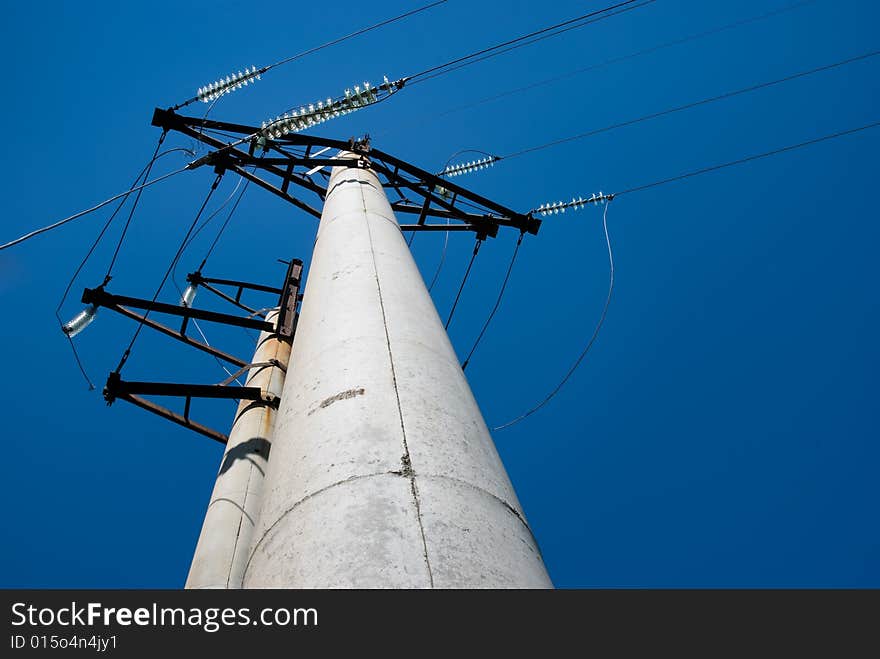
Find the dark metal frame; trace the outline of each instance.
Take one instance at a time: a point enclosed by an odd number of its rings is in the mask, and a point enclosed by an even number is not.
[[[298,317],[297,306],[302,297],[300,293],[303,265],[301,260],[295,259],[289,263],[282,288],[278,288],[234,280],[203,277],[200,272],[192,273],[186,277],[191,283],[202,286],[243,309],[253,312],[239,301],[245,289],[278,294],[279,315],[275,323],[251,317],[244,317],[108,293],[103,288],[85,289],[81,299],[84,303],[108,308],[187,344],[240,367],[240,373],[254,365],[187,336],[186,331],[190,319],[202,320],[275,333],[282,340],[292,342]],[[190,419],[190,409],[193,398],[248,400],[277,409],[280,400],[276,396],[263,393],[259,387],[233,386],[228,384],[234,377],[221,384],[201,384],[135,381],[124,381],[117,370],[109,375],[103,393],[108,406],[117,400],[123,400],[225,444],[229,438],[222,433]],[[144,395],[184,398],[184,412],[180,414],[146,399]],[[161,313],[183,318],[179,331],[146,317],[147,313]],[[226,285],[238,288],[235,298],[227,295],[211,285]],[[143,315],[133,312],[131,308],[147,310]]]
[[[390,203],[394,212],[417,215],[416,223],[400,225],[403,231],[474,231],[480,239],[497,236],[499,227],[512,227],[522,232],[536,234],[542,222],[528,214],[519,213],[440,177],[372,147],[368,139],[344,141],[297,133],[274,139],[266,138],[258,127],[179,115],[170,109],[166,110],[156,108],[151,124],[167,131],[173,130],[206,144],[214,150],[190,164],[190,168],[211,164],[219,171],[233,171],[315,217],[320,217],[320,212],[291,192],[291,186],[313,193],[323,202],[327,192],[326,187],[305,173],[316,167],[338,166],[359,167],[367,160],[370,168],[380,176],[383,187],[396,193],[398,198]],[[330,158],[310,155],[316,147],[330,148],[357,154],[357,158]],[[225,142],[209,133],[218,131],[238,137],[233,142]],[[446,224],[428,224],[427,218],[438,218],[457,222]],[[408,199],[405,192],[421,198],[417,202]],[[296,148],[304,149],[303,155],[289,151]],[[269,176],[276,178],[275,182],[268,180]]]

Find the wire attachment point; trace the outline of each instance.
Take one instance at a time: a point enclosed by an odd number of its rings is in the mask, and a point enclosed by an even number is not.
[[[560,201],[543,204],[539,207],[529,212],[532,213],[537,213],[544,217],[561,213],[565,213],[566,209],[579,210],[589,204],[598,205],[604,203],[608,203],[614,199],[614,194],[604,194],[601,190],[598,194],[594,193],[588,198],[579,197],[573,199],[569,202],[564,202]]]
[[[437,174],[437,176],[444,176],[450,178],[466,174],[493,166],[501,157],[493,155],[487,157],[465,163],[461,163],[454,165],[448,166],[442,171]]]
[[[198,100],[207,103],[214,101],[221,96],[232,92],[245,86],[251,82],[255,82],[261,78],[260,74],[265,72],[265,68],[258,69],[254,66],[227,76],[198,89],[197,94]]]

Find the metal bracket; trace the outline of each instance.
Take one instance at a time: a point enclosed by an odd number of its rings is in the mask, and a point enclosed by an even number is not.
[[[244,290],[254,290],[278,295],[279,312],[277,321],[273,323],[264,319],[248,318],[109,293],[101,287],[84,290],[82,297],[84,303],[108,308],[194,347],[239,366],[240,370],[221,384],[198,384],[161,382],[123,381],[118,371],[109,374],[103,393],[108,406],[117,400],[124,400],[171,421],[222,443],[228,442],[226,435],[190,419],[190,409],[193,398],[248,400],[277,409],[280,401],[276,395],[264,393],[259,387],[233,386],[229,383],[250,368],[263,366],[281,368],[281,364],[275,360],[258,364],[251,364],[185,335],[189,319],[203,320],[249,328],[274,333],[278,338],[290,342],[293,338],[297,322],[303,264],[300,259],[292,259],[288,266],[283,285],[279,288],[235,280],[203,277],[200,272],[190,273],[186,279],[193,285],[202,286],[253,315],[257,314],[239,300]],[[129,307],[183,317],[179,332],[133,311]],[[184,410],[181,414],[146,399],[143,395],[177,397],[184,399]],[[236,286],[237,292],[233,298],[213,286]]]
[[[368,139],[343,141],[296,133],[273,139],[266,137],[259,127],[178,115],[173,111],[156,108],[151,124],[166,130],[173,130],[206,144],[216,150],[190,163],[190,168],[211,164],[235,172],[319,219],[321,213],[290,192],[297,187],[315,194],[323,201],[328,190],[308,174],[314,167],[337,166],[362,167],[367,163],[383,180],[383,186],[400,192],[405,189],[420,197],[417,203],[395,204],[393,210],[418,215],[417,223],[401,226],[404,231],[446,230],[446,225],[430,224],[426,221],[429,217],[462,222],[461,230],[474,231],[480,239],[496,236],[499,227],[508,226],[536,235],[542,222],[530,213],[519,213],[434,174],[372,147]],[[310,157],[313,146],[350,152],[358,155],[357,159],[320,156],[321,151]],[[214,130],[239,138],[227,143],[210,134]],[[255,155],[258,141],[263,152],[262,156]],[[459,206],[458,201],[467,204],[468,211]],[[289,151],[296,148],[304,150],[304,154]],[[267,180],[271,175],[277,182]]]
[[[274,409],[278,408],[280,398],[271,394],[264,394],[259,387],[151,382],[123,381],[119,373],[114,372],[109,375],[103,391],[104,398],[109,406],[118,399],[130,402],[144,409],[225,444],[228,438],[223,434],[190,419],[189,415],[192,399],[199,398],[250,400],[263,404]],[[142,395],[181,397],[185,399],[183,415],[143,398]]]

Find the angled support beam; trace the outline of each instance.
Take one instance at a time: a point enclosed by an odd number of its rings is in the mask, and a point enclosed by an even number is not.
[[[236,366],[243,367],[247,365],[246,361],[222,351],[207,344],[196,340],[172,328],[168,327],[153,320],[119,305],[109,305],[107,308],[157,331],[197,349],[212,355]]]
[[[191,420],[186,417],[166,408],[152,402],[139,396],[127,394],[117,396],[117,398],[133,404],[141,408],[212,439],[222,444],[226,444],[228,440],[227,435],[199,423]]]
[[[188,319],[195,319],[248,328],[258,330],[273,331],[275,326],[267,321],[230,315],[221,313],[143,299],[111,294],[100,288],[94,289],[85,289],[82,296],[82,301],[86,304],[91,304],[104,307],[130,307],[144,309],[154,312],[178,316]]]
[[[266,138],[258,127],[177,115],[173,110],[156,109],[152,124],[167,130],[174,130],[213,147],[215,151],[191,163],[191,169],[205,164],[233,171],[316,217],[321,217],[319,212],[289,193],[290,184],[295,184],[318,195],[323,201],[327,189],[296,167],[359,166],[359,160],[350,158],[316,157],[328,149],[353,152],[369,159],[371,167],[384,176],[383,186],[395,189],[404,201],[403,188],[412,191],[421,196],[416,211],[419,215],[418,225],[425,225],[427,216],[461,220],[470,225],[469,229],[482,237],[497,235],[497,226],[509,226],[535,235],[542,222],[528,214],[519,213],[436,175],[371,147],[367,141],[343,141],[296,133],[273,139]],[[487,210],[483,216],[471,213],[465,218],[454,204],[460,199]],[[226,144],[205,132],[213,130],[240,135],[238,140]],[[252,166],[281,180],[279,187],[245,169]],[[284,148],[305,147],[305,156],[288,153]],[[451,193],[451,202],[436,194],[441,187]],[[313,147],[322,147],[315,157],[310,157]],[[261,157],[254,154],[259,148],[265,152]],[[411,212],[403,207],[399,207],[402,212]]]

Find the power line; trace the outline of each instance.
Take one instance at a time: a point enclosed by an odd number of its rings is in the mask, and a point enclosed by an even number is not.
[[[610,275],[608,294],[598,323],[585,348],[560,382],[543,400],[525,413],[506,423],[492,429],[501,430],[509,427],[523,420],[543,407],[557,394],[573,374],[595,342],[606,317],[612,295],[614,283],[614,267],[613,254],[607,226],[607,211],[610,200],[623,195],[648,189],[692,177],[760,159],[866,130],[880,126],[880,121],[825,135],[806,141],[697,170],[623,190],[607,197],[609,201],[603,214],[603,225],[609,257]]]
[[[450,232],[447,230],[445,233],[444,241],[439,262],[437,268],[427,289],[430,294],[437,281],[444,265],[448,249]],[[447,218],[446,222],[448,227],[451,219]]]
[[[439,0],[371,25],[360,29],[356,31],[321,44],[258,69],[254,66],[252,71],[241,74],[231,84],[220,81],[219,84],[230,91],[235,88],[235,83],[245,83],[251,81],[270,70],[345,41],[425,11],[445,3],[449,0]],[[199,94],[172,107],[175,111],[202,99],[206,97],[200,90]],[[215,101],[220,98],[221,94],[212,99]]]
[[[570,30],[579,28],[629,10],[651,4],[657,0],[627,0],[541,29],[451,60],[407,77],[407,84],[415,84],[450,72],[488,58],[535,42],[547,38],[558,35]]]
[[[64,322],[60,316],[60,312],[75,281],[89,260],[118,213],[127,201],[129,196],[127,193],[105,223],[71,277],[54,312],[60,327],[64,328]],[[129,195],[139,181],[146,178],[152,165],[160,158],[168,154],[179,151],[185,152],[192,156],[193,152],[181,147],[177,147],[165,150],[161,153],[155,153],[146,166],[140,171],[129,190]],[[89,377],[79,356],[72,337],[66,333],[76,364],[91,390],[95,388]],[[134,206],[138,205],[136,199]]]
[[[563,138],[520,150],[504,156],[500,156],[501,159],[509,159],[585,138],[620,128],[629,126],[733,97],[767,88],[805,77],[837,68],[880,55],[880,50],[875,50],[836,62],[796,73],[770,81],[764,82],[663,110],[575,135]]]
[[[132,193],[151,186],[172,177],[189,169],[189,165],[186,166],[123,192],[113,196],[90,208],[70,216],[52,224],[30,232],[16,239],[6,243],[0,246],[0,251],[4,250],[23,242],[36,236],[59,227],[95,211],[105,206],[122,197],[128,196]]]
[[[437,267],[427,290],[431,292],[439,277],[445,262],[448,248],[450,232],[448,230],[445,232],[444,240],[439,261]],[[453,159],[464,153],[470,152],[479,153],[485,155],[491,155],[477,149],[465,148],[457,151],[448,158],[442,169],[446,170]],[[451,223],[448,217],[446,221],[447,226]],[[409,243],[411,246],[412,240],[412,236]],[[413,231],[413,236],[416,234]]]
[[[603,215],[603,228],[608,252],[610,273],[608,293],[598,322],[586,345],[578,357],[561,380],[547,396],[537,404],[524,413],[510,421],[492,429],[494,431],[505,429],[523,420],[538,411],[554,398],[574,373],[593,345],[605,320],[612,296],[614,285],[614,264],[612,248],[607,225],[607,211],[610,203],[606,203]]]
[[[483,240],[477,239],[472,255],[457,293],[445,324],[445,329],[448,329],[460,298],[467,281],[476,257]]]
[[[119,373],[131,354],[131,351],[149,315],[169,276],[172,272],[186,245],[189,237],[192,233],[218,185],[222,178],[222,174],[218,174],[211,187],[206,197],[170,263],[151,301],[140,318],[136,329],[114,372]]]
[[[511,260],[494,306],[491,311],[474,343],[467,356],[462,364],[462,370],[466,370],[471,358],[479,345],[485,333],[496,313],[499,307],[507,285],[525,233],[521,232],[516,243]]]
[[[126,202],[130,193],[132,192],[139,181],[144,178],[150,165],[160,158],[173,152],[182,151],[192,156],[194,154],[188,149],[180,147],[168,149],[157,155],[143,168],[133,182],[128,194],[125,194],[123,199],[107,220],[96,238],[75,270],[56,308],[55,313],[60,325],[64,324],[59,314],[62,307],[76,279],[88,261],[118,213]]]
[[[136,195],[128,216],[124,225],[106,272],[104,280],[105,284],[109,282],[111,278],[113,268],[116,262],[121,248],[126,236],[136,210],[143,192],[143,188],[141,188]],[[142,175],[145,181],[149,177],[153,166],[157,158],[159,150],[167,135],[167,131],[163,130],[158,140],[153,156],[146,167]]]
[[[814,3],[817,0],[804,0],[771,11],[679,38],[631,53],[613,58],[523,86],[495,94],[491,96],[426,117],[419,122],[423,124],[425,120],[438,119],[459,112],[464,111],[520,93],[528,91],[595,70],[608,66],[657,52],[664,49],[684,44],[773,17]],[[384,131],[381,135],[387,135],[390,131]]]
[[[271,69],[301,58],[347,40],[401,20],[408,17],[425,11],[441,4],[444,4],[448,0],[439,0],[382,21],[373,25],[363,28],[344,36],[324,43],[295,55],[288,57],[270,65],[267,69]]]
[[[234,198],[244,181],[245,189],[250,180],[239,177],[232,191],[227,197],[196,229],[189,237],[185,245],[181,256],[193,243],[197,237],[210,223],[228,204]],[[179,258],[172,271],[171,280],[181,297],[183,292],[177,280],[177,268],[180,264]],[[221,230],[215,238],[214,242],[218,241],[220,236],[231,218],[231,215],[237,207],[241,197],[240,195],[232,210],[225,221]],[[204,268],[204,263],[199,269]],[[204,260],[206,261],[210,251]],[[253,166],[252,171],[256,168]]]
[[[199,270],[202,270],[205,266],[230,222],[236,211],[251,181],[250,179],[247,179],[238,197],[232,207],[227,217],[211,244],[199,266]]]
[[[761,159],[833,139],[863,131],[880,126],[880,120],[872,123],[822,136],[795,144],[786,146],[769,151],[745,157],[735,160],[707,167],[630,188],[618,192],[610,196],[615,197],[652,188],[741,164]]]

